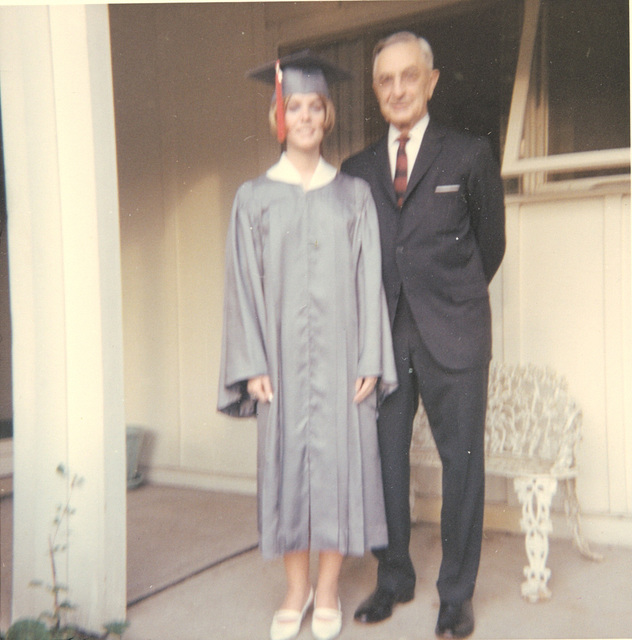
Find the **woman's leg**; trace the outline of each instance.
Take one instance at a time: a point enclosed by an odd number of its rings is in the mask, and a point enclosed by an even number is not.
[[[311,586],[309,579],[309,550],[303,551],[291,552],[284,555],[284,561],[287,583],[287,593],[282,605],[280,608],[298,611],[302,610],[308,598]]]
[[[340,572],[343,559],[343,555],[336,551],[321,551],[319,557],[319,563],[318,578],[316,590],[316,599],[315,606],[321,608],[338,609],[339,603],[338,585]]]
[[[281,608],[275,612],[270,630],[270,640],[294,640],[300,631],[301,624],[306,611],[312,603],[312,593],[309,578],[309,551],[286,553],[284,560],[287,582],[287,592]]]
[[[319,558],[319,564],[318,579],[312,621],[312,634],[316,640],[334,640],[340,634],[342,623],[342,615],[340,609],[340,603],[338,595],[338,581],[343,558],[342,554],[336,551],[321,551]]]

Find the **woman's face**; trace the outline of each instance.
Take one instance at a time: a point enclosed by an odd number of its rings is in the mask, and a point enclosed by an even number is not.
[[[320,96],[316,93],[294,94],[289,97],[285,113],[287,147],[305,151],[312,151],[319,148],[324,137],[325,106]]]

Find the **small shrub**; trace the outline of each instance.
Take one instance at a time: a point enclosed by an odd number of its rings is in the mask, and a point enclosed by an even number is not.
[[[7,635],[6,640],[51,640],[51,634],[45,624],[38,620],[32,619],[24,619],[16,622],[9,628]]]

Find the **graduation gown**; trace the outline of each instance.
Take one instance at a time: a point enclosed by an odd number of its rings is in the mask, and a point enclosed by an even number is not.
[[[240,186],[234,201],[226,247],[224,321],[218,409],[232,416],[258,416],[258,520],[262,555],[269,558],[304,549],[337,550],[346,555],[362,555],[366,549],[386,546],[387,535],[375,416],[379,399],[397,386],[389,322],[381,279],[381,259],[377,215],[368,185],[364,181],[340,174],[322,159],[307,191],[286,155],[265,174]],[[274,393],[272,403],[256,403],[246,392],[247,379],[266,373],[270,377]],[[379,376],[378,388],[361,404],[353,404],[356,379],[367,376]]]

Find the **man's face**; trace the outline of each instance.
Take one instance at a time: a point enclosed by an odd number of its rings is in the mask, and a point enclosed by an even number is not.
[[[400,42],[388,46],[380,52],[375,62],[373,82],[373,87],[378,100],[383,117],[402,132],[408,132],[427,112],[428,102],[432,96],[439,77],[439,71],[429,69],[416,42]]]

